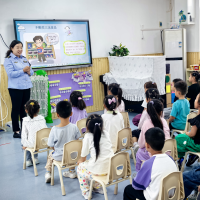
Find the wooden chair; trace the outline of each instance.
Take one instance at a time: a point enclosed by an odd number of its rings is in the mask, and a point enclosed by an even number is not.
[[[163,148],[162,151],[164,153],[170,152],[170,156],[173,158],[177,166],[178,169],[178,162],[177,164],[178,158],[177,144],[175,139],[169,139],[167,140],[166,140]]]
[[[86,122],[87,118],[83,118],[85,119],[82,119],[76,122],[76,124],[81,134],[81,137],[79,138],[83,138],[84,137],[84,133],[81,132],[83,131],[81,130],[86,129]]]
[[[183,179],[182,174],[181,172],[173,172],[163,178],[161,183],[160,188],[158,199],[159,200],[183,200],[185,196],[184,189]]]
[[[126,128],[130,128],[130,125],[128,112],[121,112],[122,115],[124,120],[124,127]]]
[[[113,152],[116,153],[123,151],[127,151],[131,150],[131,151],[133,158],[135,164],[136,162],[133,150],[132,133],[130,128],[125,128],[121,130],[120,130],[117,135],[117,139],[115,147],[113,148]]]
[[[129,179],[131,184],[132,184],[131,171],[130,161],[129,154],[126,152],[121,152],[114,155],[114,156],[110,158],[109,167],[109,171],[107,175],[105,176],[91,176],[94,178],[91,180],[90,187],[90,191],[89,195],[88,200],[91,200],[92,196],[93,185],[94,181],[98,182],[102,185],[104,193],[105,200],[108,200],[106,188],[112,185],[115,185],[114,195],[118,193],[118,183]]]
[[[191,130],[191,126],[189,122],[187,121],[190,119],[192,119],[197,116],[198,113],[196,112],[192,112],[188,114],[187,117],[186,123],[185,130],[180,130],[172,129],[171,139],[172,137],[173,139],[174,132],[177,132],[183,134],[186,132],[190,131]]]
[[[34,153],[35,154],[41,153],[47,151],[47,158],[49,154],[49,150],[53,150],[47,145],[49,135],[51,130],[50,128],[46,128],[42,129],[36,132],[36,137],[35,144],[34,148],[26,148],[24,152],[24,158],[23,169],[26,169],[26,155],[28,150],[31,154],[32,159],[33,163],[34,170],[35,176],[38,176],[38,174],[35,161],[34,157]]]
[[[52,164],[51,181],[51,185],[54,185],[54,166],[57,166],[59,173],[60,180],[61,186],[62,195],[66,195],[65,188],[63,182],[62,170],[64,170],[68,168],[72,168],[77,166],[77,163],[81,156],[82,142],[82,140],[77,140],[69,142],[65,144],[64,143],[63,150],[63,155],[62,160],[61,162],[57,161],[54,160]]]

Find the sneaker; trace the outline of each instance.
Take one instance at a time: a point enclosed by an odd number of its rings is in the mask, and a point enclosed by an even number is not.
[[[71,170],[63,172],[63,176],[67,178],[69,177],[69,178],[73,179],[77,177],[77,175],[76,171],[69,171]]]
[[[97,188],[93,188],[93,190],[95,193],[104,194],[103,189],[101,186],[100,188],[96,189]]]
[[[191,166],[199,157],[196,155],[190,155],[186,164],[186,166]]]
[[[37,62],[42,62],[38,60]]]
[[[29,167],[33,165],[31,160],[27,160],[26,163],[26,167]]]
[[[46,172],[45,175],[45,181],[46,183],[50,183],[51,181],[51,173],[50,172]]]
[[[43,61],[46,62],[48,61]]]
[[[197,193],[197,191],[193,191],[195,192],[193,193],[188,196],[188,200],[196,200],[197,198],[198,191]]]
[[[34,158],[35,160],[36,165],[40,163],[39,162],[38,158]]]
[[[85,199],[87,200],[89,196],[89,191],[88,191],[84,194],[82,194]]]
[[[20,132],[18,133],[14,132],[13,137],[14,138],[21,138],[21,133]]]

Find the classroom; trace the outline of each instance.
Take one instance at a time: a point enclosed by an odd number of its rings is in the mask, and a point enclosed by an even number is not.
[[[49,198],[54,199],[99,200],[200,200],[200,54],[200,0],[78,0],[72,1],[68,0],[50,1],[42,0],[28,1],[0,0],[0,189],[0,200],[7,200],[35,199],[42,200]]]

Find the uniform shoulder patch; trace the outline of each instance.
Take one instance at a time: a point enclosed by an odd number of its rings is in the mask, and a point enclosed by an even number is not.
[[[6,57],[8,58],[12,57],[10,56]]]

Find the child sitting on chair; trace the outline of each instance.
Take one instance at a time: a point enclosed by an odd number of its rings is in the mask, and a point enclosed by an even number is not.
[[[142,127],[142,129],[139,137],[138,144],[140,148],[139,149],[137,152],[136,157],[136,169],[137,173],[139,171],[141,167],[142,161],[148,160],[150,157],[150,156],[145,147],[145,135],[147,130],[154,127],[158,127],[164,131],[165,136],[165,140],[170,139],[170,131],[167,123],[165,119],[162,117],[163,113],[163,105],[161,101],[156,99],[155,100],[151,100],[147,105],[147,112],[150,118],[145,121]]]
[[[154,200],[158,199],[158,198],[160,187],[161,182],[163,178],[164,177],[173,172],[177,172],[177,168],[175,163],[172,158],[167,155],[168,154],[163,154],[162,151],[165,141],[165,135],[162,129],[158,128],[149,128],[145,134],[145,138],[146,142],[145,145],[146,149],[152,156],[149,160],[145,161],[142,167],[136,176],[133,180],[132,185],[128,185],[124,190],[124,200],[134,200],[138,199],[143,200]]]
[[[87,132],[84,137],[83,142],[81,154],[81,158],[78,162],[78,166],[77,171],[79,181],[81,190],[83,195],[85,199],[88,199],[89,194],[90,182],[92,178],[92,175],[104,176],[108,173],[109,163],[109,159],[114,155],[111,142],[109,138],[109,134],[105,131],[103,129],[103,120],[100,115],[94,114],[88,117],[86,122]],[[103,190],[101,185],[97,182],[95,182],[93,186],[94,187],[93,191],[99,193],[103,194]],[[86,158],[89,153],[90,155],[90,159],[86,161]]]
[[[87,117],[86,106],[86,105],[83,99],[82,93],[78,91],[73,91],[70,96],[70,101],[72,105],[72,116],[70,118],[70,122],[74,124],[76,124],[76,122],[82,119]]]
[[[172,110],[170,114],[169,123],[170,121],[169,127],[170,125],[170,130],[175,129],[184,130],[185,128],[187,116],[189,114],[190,110],[190,105],[187,99],[185,99],[185,95],[187,91],[187,86],[186,82],[182,81],[179,81],[174,85],[175,89],[175,94],[178,99],[174,104],[173,102]]]
[[[35,142],[35,140],[36,132],[44,128],[47,128],[46,122],[43,116],[39,115],[38,115],[40,108],[40,106],[37,101],[31,100],[27,102],[25,106],[25,111],[28,115],[28,116],[23,118],[22,131],[22,137],[21,142],[23,146],[24,151],[27,147],[30,148],[34,148],[36,140]],[[32,162],[31,152],[27,151],[27,157],[26,166],[28,167],[33,165]],[[39,164],[38,158],[38,154],[34,154],[35,163],[38,164]]]
[[[200,152],[200,114],[199,116],[200,110],[200,94],[198,94],[198,97],[197,95],[194,105],[195,103],[195,108],[198,109],[198,114],[195,118],[191,119],[188,120],[188,121],[192,127],[190,132],[186,132],[185,134],[180,134],[175,137],[175,138],[177,142],[178,157],[180,158],[180,165],[181,165],[183,158],[183,156],[186,154],[184,153],[189,151],[194,152]],[[186,165],[189,166],[195,162],[195,157],[198,158],[198,156],[190,156],[190,157]],[[191,159],[192,158],[194,159]]]
[[[177,82],[182,81],[184,80],[178,78],[176,79],[174,79],[171,84],[171,91],[174,92],[175,92],[175,87],[174,86]],[[174,101],[175,102],[179,99],[175,96]]]
[[[122,114],[118,111],[116,110],[117,106],[117,101],[115,97],[111,95],[107,96],[106,96],[104,100],[104,107],[107,111],[106,113],[102,115],[103,120],[104,124],[103,129],[109,133],[113,149],[116,145],[117,139],[117,135],[118,131],[119,131],[124,128],[124,120]]]
[[[48,139],[48,146],[53,147],[54,151],[50,153],[47,160],[46,169],[45,180],[48,184],[51,180],[51,175],[52,163],[54,159],[57,161],[62,161],[63,151],[63,146],[64,144],[74,140],[78,139],[81,135],[77,126],[71,123],[70,123],[69,119],[72,114],[72,108],[71,104],[67,101],[60,101],[56,106],[56,110],[57,116],[60,120],[60,124],[52,128]],[[62,173],[66,177],[75,178],[76,174],[75,170],[72,169],[70,170]]]
[[[198,80],[200,79],[200,75],[198,71],[193,71],[195,72],[190,73],[189,82],[193,84],[192,85],[188,87],[188,92],[186,96],[186,97],[188,100],[190,104],[190,109],[194,109],[195,108],[194,105],[195,100],[200,91],[200,86],[199,88]]]

